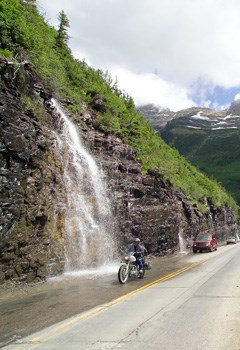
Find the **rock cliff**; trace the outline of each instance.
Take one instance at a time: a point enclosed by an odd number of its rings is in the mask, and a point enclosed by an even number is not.
[[[54,126],[56,111],[51,107],[50,100],[51,96],[46,91],[38,78],[27,64],[17,70],[6,63],[1,65],[2,86],[0,92],[0,150],[0,201],[1,205],[0,218],[0,283],[8,280],[15,281],[31,282],[61,273],[64,268],[64,240],[66,191],[62,176],[63,171],[61,161],[55,147]],[[134,150],[114,135],[101,132],[93,127],[96,110],[102,102],[98,100],[98,106],[85,106],[79,116],[79,133],[98,163],[105,172],[114,215],[117,220],[116,233],[120,250],[136,235],[144,241],[149,252],[158,255],[171,254],[179,250],[179,231],[184,232],[185,238],[194,237],[199,230],[214,228],[221,240],[234,222],[234,216],[230,208],[215,208],[209,203],[203,203],[207,209],[204,214],[181,193],[175,190],[169,181],[156,170],[150,168],[147,173],[143,173],[141,165],[137,162]],[[66,105],[70,101],[61,101]]]

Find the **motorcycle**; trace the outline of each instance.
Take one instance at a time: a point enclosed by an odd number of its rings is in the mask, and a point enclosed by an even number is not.
[[[145,267],[143,267],[143,272],[140,273],[139,269],[139,265],[137,264],[136,257],[133,255],[126,255],[121,263],[118,273],[118,279],[121,284],[123,284],[127,282],[129,277],[139,278],[143,278],[145,273]]]

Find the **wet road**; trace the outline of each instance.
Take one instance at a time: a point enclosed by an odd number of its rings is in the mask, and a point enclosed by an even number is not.
[[[240,292],[240,267],[239,262],[240,244],[221,248],[217,252],[206,254],[199,254],[194,257],[195,263],[166,276],[121,297],[100,306],[74,316],[13,343],[3,349],[10,350],[64,350],[68,349],[83,350],[89,349],[94,350],[120,349],[133,350],[157,350],[161,349],[176,350],[200,350],[204,349],[213,350],[240,350],[239,330],[240,324],[240,308],[239,304]]]
[[[77,314],[117,298],[182,268],[189,266],[198,260],[209,257],[209,253],[197,254],[190,253],[160,258],[154,258],[150,260],[152,264],[152,270],[147,270],[144,279],[135,279],[129,280],[127,284],[122,285],[118,282],[117,273],[119,265],[114,266],[111,272],[104,274],[97,273],[83,276],[70,276],[60,279],[52,279],[47,282],[30,286],[22,287],[14,290],[0,289],[0,347],[10,343],[15,340],[25,336]]]

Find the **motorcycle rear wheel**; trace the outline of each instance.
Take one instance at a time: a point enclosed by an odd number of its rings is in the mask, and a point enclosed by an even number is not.
[[[145,268],[143,268],[143,272],[141,273],[139,273],[138,278],[143,278],[145,274]]]
[[[152,265],[148,262],[144,262],[144,269],[146,270],[150,270],[152,267]]]
[[[123,284],[127,282],[128,278],[128,270],[126,265],[121,265],[118,272],[118,279],[121,284]]]

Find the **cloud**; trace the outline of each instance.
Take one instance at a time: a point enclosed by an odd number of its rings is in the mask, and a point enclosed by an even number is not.
[[[194,106],[194,102],[187,96],[188,91],[184,88],[178,86],[172,83],[167,82],[162,79],[156,74],[152,73],[138,74],[125,69],[115,67],[111,69],[112,77],[117,77],[118,87],[123,91],[127,92],[132,91],[131,95],[137,105],[142,105],[152,103],[158,106],[165,107],[171,106],[172,111],[177,111],[184,108]]]
[[[234,100],[235,101],[239,100],[240,98],[240,93],[239,93],[235,95]]]
[[[131,96],[136,98],[138,103],[146,101],[153,102],[159,97],[159,104],[169,104],[170,109],[176,106],[190,106],[193,89],[199,79],[206,81],[206,85],[221,86],[226,89],[240,86],[240,37],[240,23],[239,19],[240,7],[240,0],[147,0],[80,0],[50,0],[38,0],[39,6],[42,12],[46,11],[46,18],[55,25],[57,24],[57,14],[63,9],[67,15],[71,26],[69,33],[71,37],[70,45],[75,56],[81,59],[85,58],[93,67],[114,72],[118,71],[119,79]],[[204,102],[208,102],[208,93],[206,89]],[[146,79],[144,84],[142,79]]]

